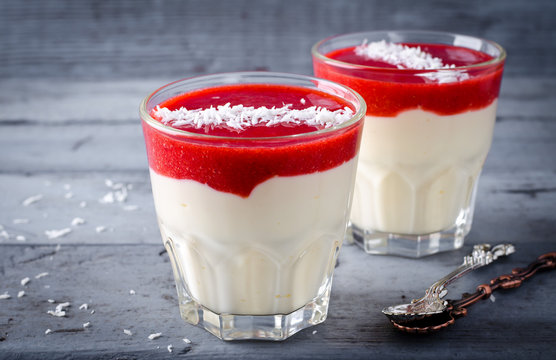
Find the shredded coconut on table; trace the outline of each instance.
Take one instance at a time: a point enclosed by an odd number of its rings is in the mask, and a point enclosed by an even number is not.
[[[150,334],[148,337],[149,340],[154,340],[162,336],[162,333],[152,333],[154,334]]]
[[[65,303],[61,303],[57,305],[57,309],[63,310],[64,309],[70,306],[72,304],[69,302],[63,302]]]
[[[66,311],[64,310],[72,304],[69,302],[65,302],[57,305],[54,311],[51,310],[47,311],[47,313],[53,316],[58,317],[65,317],[66,315]]]
[[[72,226],[76,226],[81,225],[85,223],[85,220],[79,217],[77,217],[73,219],[71,223]]]
[[[167,349],[169,353],[172,353],[173,351],[173,344],[172,346],[171,344],[167,346]]]
[[[86,303],[84,303],[78,307],[80,308],[78,309],[83,310],[88,310],[88,304]]]
[[[30,278],[28,277],[23,278],[20,282],[21,286],[24,286],[30,282]]]
[[[127,188],[123,188],[117,191],[106,193],[103,197],[98,200],[102,204],[110,204],[116,202],[125,202],[127,198]]]
[[[302,110],[291,109],[291,104],[285,105],[279,108],[274,107],[268,108],[264,106],[256,108],[239,105],[232,106],[228,104],[202,109],[189,110],[183,107],[176,110],[171,110],[157,106],[153,114],[160,119],[163,124],[175,126],[182,126],[186,125],[193,126],[198,129],[204,126],[226,126],[233,129],[239,130],[243,130],[247,127],[254,126],[261,124],[268,126],[285,123],[296,124],[304,124],[312,126],[320,126],[327,128],[340,124],[350,119],[353,115],[353,111],[347,107],[343,109],[332,111],[322,107],[313,106]]]
[[[114,194],[111,192],[110,192],[106,194],[101,198],[99,200],[100,203],[105,204],[114,203]]]
[[[62,310],[58,311],[59,310],[51,310],[47,311],[47,314],[57,317],[64,317],[66,316],[66,312]]]
[[[133,334],[130,330],[126,329],[123,329],[124,334],[129,335],[127,336],[132,336]]]
[[[37,195],[31,196],[24,200],[23,199],[22,205],[24,206],[28,206],[36,202],[37,202],[43,198],[43,195],[39,194]]]
[[[12,298],[11,297],[8,292],[4,292],[6,293],[0,294],[0,300],[8,299]]]
[[[116,183],[109,179],[105,179],[105,185],[112,190],[104,195],[103,197],[98,200],[101,204],[111,204],[117,202],[122,203],[127,201],[128,195],[128,190],[132,190],[132,184]]]
[[[22,290],[18,292],[17,297],[20,298],[24,296],[25,296],[25,291]]]
[[[35,276],[35,279],[39,279],[43,277],[47,276],[50,274],[47,272],[43,272],[38,274]]]
[[[70,228],[63,228],[65,229],[55,230],[57,229],[51,230],[46,230],[45,233],[48,239],[54,239],[62,237],[68,234],[72,231]]]
[[[6,239],[9,239],[10,235],[9,234],[6,230],[3,229],[3,227],[0,227],[0,237],[2,237]]]

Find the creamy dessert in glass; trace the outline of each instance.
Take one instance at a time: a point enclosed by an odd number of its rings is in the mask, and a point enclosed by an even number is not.
[[[333,271],[348,222],[365,108],[363,99],[350,89],[326,80],[297,75],[262,72],[247,72],[210,75],[181,80],[164,86],[145,98],[140,107],[155,206],[162,238],[171,260],[177,287],[181,316],[188,322],[202,327],[222,339],[259,339],[282,340],[307,327],[323,322],[327,315]]]
[[[312,51],[315,76],[341,83],[360,93],[367,103],[367,109],[351,216],[350,238],[371,254],[391,254],[412,257],[419,257],[461,247],[471,227],[478,178],[492,142],[498,96],[506,53],[502,47],[491,41],[463,35],[437,32],[415,31],[377,31],[333,36],[315,44]]]

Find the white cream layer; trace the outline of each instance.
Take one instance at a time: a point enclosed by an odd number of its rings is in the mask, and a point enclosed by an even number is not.
[[[151,169],[151,180],[156,209],[163,240],[173,242],[177,262],[190,293],[196,300],[214,312],[221,313],[260,315],[266,314],[289,313],[303,306],[319,294],[331,279],[336,255],[344,238],[357,159],[355,158],[337,167],[323,172],[289,177],[275,177],[257,186],[248,198],[217,191],[206,185],[190,180],[178,180],[159,175]]]
[[[472,202],[474,188],[491,145],[497,101],[482,109],[449,116],[441,116],[430,112],[419,110],[406,111],[395,117],[382,117],[366,116],[359,159],[351,218],[352,222],[361,229],[401,234],[426,234],[452,228],[462,210],[467,210]]]

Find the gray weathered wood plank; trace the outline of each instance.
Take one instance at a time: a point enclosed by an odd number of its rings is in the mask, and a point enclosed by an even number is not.
[[[160,2],[156,1],[29,1],[7,0],[0,2],[0,78],[58,77],[99,79],[128,78],[141,78],[155,76],[181,77],[194,74],[257,69],[303,73],[311,73],[310,48],[316,41],[334,34],[359,31],[391,29],[420,29],[450,31],[488,38],[501,43],[509,52],[507,73],[542,77],[555,74],[554,21],[556,3],[551,0],[521,1],[437,1],[415,2],[403,0],[301,1],[294,0],[231,1],[205,0]]]
[[[550,274],[540,274],[518,289],[496,294],[496,304],[486,300],[470,308],[470,316],[458,321],[454,326],[433,336],[410,336],[396,332],[380,312],[381,308],[391,303],[398,303],[420,295],[424,287],[457,266],[470,247],[448,254],[441,254],[432,262],[391,257],[370,257],[353,245],[343,247],[335,275],[329,316],[325,323],[302,332],[283,343],[223,342],[202,330],[186,324],[180,319],[170,265],[166,254],[160,254],[162,245],[122,246],[63,246],[53,254],[54,246],[3,245],[2,270],[4,280],[0,286],[0,292],[8,291],[14,297],[0,302],[0,351],[5,359],[19,358],[38,359],[47,355],[48,359],[67,358],[68,353],[77,358],[164,358],[186,353],[188,358],[210,358],[223,359],[241,355],[242,359],[285,358],[309,359],[314,357],[341,358],[386,357],[423,359],[451,357],[458,353],[471,357],[501,359],[513,358],[515,346],[521,353],[549,358],[556,353],[553,344],[556,325],[549,315],[553,305]],[[451,288],[449,297],[457,298],[462,291],[471,291],[478,285],[517,266],[525,265],[543,251],[551,250],[549,244],[534,242],[513,255],[458,281],[457,286]],[[68,301],[72,304],[66,318],[56,318],[45,313],[56,306],[46,300],[53,299],[58,303]],[[152,341],[147,340],[147,335],[162,331],[163,337]],[[536,311],[527,311],[527,317],[520,315],[525,306],[534,306]],[[27,276],[32,278],[28,285],[21,287],[20,280]],[[171,343],[174,347],[175,354],[169,354],[165,348]],[[41,272],[49,272],[48,276],[38,279],[33,277]],[[27,293],[22,299],[15,296],[22,289]],[[88,311],[78,309],[84,302],[89,305]],[[124,335],[123,329],[132,330],[133,336]],[[181,340],[185,337],[193,341],[190,346]],[[81,331],[84,322],[90,322],[90,327]],[[55,333],[43,334],[48,327]],[[135,295],[128,294],[131,289],[135,290]]]
[[[337,359],[380,358],[485,358],[555,358],[554,274],[540,274],[518,289],[496,294],[496,302],[484,301],[470,308],[470,315],[447,330],[430,336],[409,336],[394,331],[379,311],[383,306],[421,296],[424,287],[459,264],[473,243],[515,242],[519,252],[456,282],[447,297],[455,298],[494,277],[524,265],[543,252],[556,251],[556,104],[553,97],[556,92],[556,2],[551,0],[447,1],[286,0],[82,1],[5,0],[0,2],[0,224],[10,237],[0,236],[0,295],[7,291],[13,298],[0,301],[0,359],[164,359],[179,356],[200,359],[332,358]],[[344,246],[341,252],[327,321],[282,343],[243,342],[225,343],[200,329],[184,324],[179,317],[170,264],[161,243],[156,223],[137,108],[144,95],[171,81],[194,75],[235,70],[267,70],[311,74],[310,45],[334,33],[395,28],[441,30],[480,36],[500,42],[508,51],[493,145],[480,182],[473,228],[461,250],[417,260],[366,255],[355,246]],[[106,178],[132,186],[124,203],[101,204],[98,200],[111,190],[105,183]],[[66,318],[55,318],[45,313],[56,306],[47,302],[49,298],[73,303]],[[59,239],[48,239],[43,231],[71,227],[73,232]],[[20,202],[34,194],[43,194],[43,199],[25,208]],[[147,334],[163,331],[163,338],[149,342]],[[87,223],[72,227],[72,218],[81,216]],[[27,275],[32,281],[25,287],[19,283]],[[96,226],[104,225],[108,230],[97,234]],[[49,275],[38,280],[33,276],[46,271]],[[89,311],[78,309],[82,303],[89,303]],[[83,323],[91,321],[91,327],[81,332]],[[124,327],[133,331],[133,337],[123,334]],[[167,352],[166,345],[174,344],[174,353]],[[191,338],[192,345],[184,344],[182,337]],[[25,290],[26,296],[16,298],[19,290]],[[47,327],[56,332],[45,336]]]
[[[8,234],[9,238],[0,237],[0,244],[17,244],[22,242],[17,239],[18,234],[24,236],[26,244],[156,244],[161,242],[157,226],[148,175],[145,171],[138,173],[51,173],[28,176],[13,174],[0,175],[0,188],[7,189],[0,204],[0,223]],[[556,199],[556,178],[554,170],[496,172],[487,167],[480,181],[473,227],[467,241],[473,243],[504,241],[520,244],[545,240],[556,245],[556,240],[546,236],[556,233],[556,217],[553,210]],[[120,203],[103,204],[98,201],[112,190],[104,185],[107,178],[133,187],[128,193],[127,201]],[[45,230],[58,230],[69,227],[73,232],[59,239],[48,239]],[[39,202],[23,207],[22,201],[38,193],[44,196]],[[84,225],[72,226],[71,222],[77,216],[87,221]],[[97,234],[96,226],[104,226],[107,230]],[[27,219],[29,223],[14,223],[18,219]],[[86,208],[79,207],[82,201],[86,202]],[[72,198],[66,199],[67,193],[72,193]]]
[[[121,173],[52,173],[35,176],[15,175],[0,175],[0,187],[3,193],[0,205],[0,224],[8,234],[8,238],[0,237],[0,243],[63,244],[122,244],[161,243],[153,203],[148,172],[146,168],[143,172]],[[124,195],[120,190],[115,190],[105,185],[106,179],[126,186],[125,200],[108,203],[102,201],[107,194],[118,192]],[[66,228],[72,229],[70,233],[57,239],[49,239],[44,232],[48,230],[60,230]],[[28,206],[21,205],[24,200],[34,195],[43,195],[42,199]],[[76,217],[84,220],[85,224],[71,225]],[[97,227],[103,227],[102,232],[97,231]]]
[[[132,123],[137,122],[139,104],[143,98],[158,88],[168,83],[192,75],[185,72],[172,77],[151,79],[94,80],[39,79],[5,79],[0,82],[0,124],[52,124],[91,123],[95,124]],[[529,119],[550,121],[554,120],[554,108],[552,104],[556,90],[556,76],[534,79],[523,76],[507,76],[503,79],[498,108],[499,120],[511,119],[528,121]],[[305,74],[312,75],[310,70]]]
[[[37,124],[30,126],[18,124],[0,126],[0,173],[24,173],[81,172],[85,171],[106,172],[144,171],[148,168],[140,120],[134,123],[96,124],[81,124],[52,126]],[[553,155],[556,142],[556,122],[544,119],[530,118],[526,120],[509,118],[503,119],[495,127],[494,140],[486,166],[502,173],[518,171],[556,170],[556,161]],[[49,161],[44,161],[45,156]]]

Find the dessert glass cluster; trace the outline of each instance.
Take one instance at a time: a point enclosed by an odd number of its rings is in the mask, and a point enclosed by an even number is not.
[[[239,72],[194,77],[168,84],[148,95],[139,106],[146,146],[154,201],[161,236],[172,263],[182,318],[224,340],[247,339],[283,340],[326,319],[335,264],[344,239],[353,240],[371,254],[389,254],[416,257],[459,248],[471,227],[478,178],[491,144],[505,55],[504,49],[491,41],[448,33],[396,31],[337,35],[318,42],[312,50],[315,77],[271,72]]]

